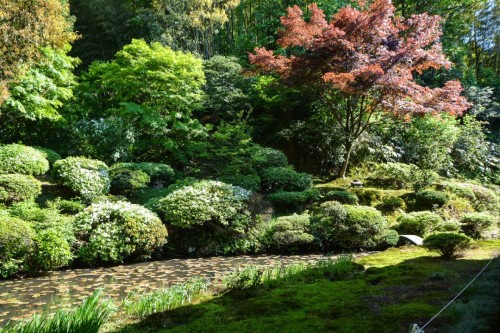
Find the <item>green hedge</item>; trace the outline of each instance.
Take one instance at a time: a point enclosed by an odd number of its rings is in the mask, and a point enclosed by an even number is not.
[[[38,180],[31,176],[24,175],[18,174],[7,174],[3,175],[0,175],[0,203],[6,203],[8,204],[23,201],[27,201],[34,200],[37,196],[41,194],[42,190],[41,184]]]
[[[262,190],[267,193],[272,193],[282,191],[289,192],[293,192],[304,191],[312,186],[312,181],[311,176],[305,173],[300,173],[290,168],[280,167],[275,167],[264,170],[261,176]]]
[[[49,162],[45,156],[45,154],[34,148],[18,144],[10,144],[8,145],[0,145],[0,174],[13,174],[36,175],[41,175],[46,173],[49,169]]]

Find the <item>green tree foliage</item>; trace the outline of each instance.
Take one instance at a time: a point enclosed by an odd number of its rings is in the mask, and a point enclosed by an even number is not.
[[[84,120],[97,123],[93,135],[83,135],[87,140],[81,145],[84,152],[102,139],[105,144],[104,148],[117,141],[126,146],[133,145],[128,150],[144,159],[156,160],[170,158],[176,161],[185,161],[192,153],[196,139],[203,135],[204,130],[200,123],[191,117],[192,111],[197,108],[204,96],[202,89],[205,81],[201,60],[190,54],[174,51],[157,43],[149,45],[144,40],[134,40],[115,55],[116,59],[111,62],[95,62],[83,76],[77,94],[80,114]],[[110,156],[101,156],[105,160],[119,160],[129,157],[118,152]],[[119,128],[113,131],[119,138],[109,137],[109,122],[118,124]],[[128,129],[134,138],[123,143],[127,138],[121,129]],[[104,155],[107,151],[100,151],[98,155]]]
[[[203,65],[206,78],[205,92],[207,96],[200,116],[203,117],[204,122],[216,123],[220,121],[235,121],[248,116],[252,108],[250,102],[248,91],[250,87],[250,79],[242,75],[242,66],[238,63],[236,58],[220,56],[215,56],[205,61]]]
[[[0,58],[0,106],[8,96],[8,84],[14,80],[26,70],[26,65],[31,65],[44,56],[42,47],[53,47],[57,49],[62,47],[75,39],[76,35],[71,31],[72,25],[69,19],[69,6],[67,0],[20,0],[16,1],[6,0],[0,0],[0,54],[3,54]]]
[[[73,88],[76,83],[76,78],[72,71],[78,62],[78,60],[65,54],[71,46],[67,45],[62,49],[42,48],[40,51],[40,60],[32,66],[24,73],[18,77],[16,81],[10,84],[9,88],[10,92],[10,96],[0,108],[0,119],[7,122],[7,126],[12,123],[13,130],[17,130],[15,123],[21,118],[37,119],[44,118],[49,118],[53,119],[59,117],[59,109],[73,97]]]

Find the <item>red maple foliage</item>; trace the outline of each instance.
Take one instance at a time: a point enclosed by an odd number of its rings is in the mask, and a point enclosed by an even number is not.
[[[440,25],[441,17],[424,14],[413,15],[409,18],[395,17],[395,8],[390,0],[376,0],[368,8],[360,1],[359,9],[348,6],[340,10],[328,23],[322,10],[315,4],[309,5],[309,19],[305,19],[302,10],[297,6],[288,8],[287,15],[281,18],[283,28],[278,44],[289,54],[296,54],[287,56],[275,55],[273,51],[262,48],[256,48],[253,54],[249,54],[249,59],[258,72],[279,75],[286,83],[297,84],[319,84],[330,97],[325,99],[345,133],[345,146],[346,150],[341,176],[345,176],[351,150],[355,141],[370,125],[374,114],[385,112],[406,119],[415,114],[438,114],[444,112],[453,115],[460,115],[471,106],[461,94],[462,88],[460,81],[449,81],[441,88],[431,88],[420,85],[414,79],[414,73],[419,74],[428,69],[450,68],[451,64],[444,55],[439,41],[441,34]]]

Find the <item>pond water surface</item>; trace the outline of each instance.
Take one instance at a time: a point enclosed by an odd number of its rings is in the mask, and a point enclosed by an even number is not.
[[[0,281],[0,327],[10,320],[18,320],[26,317],[36,312],[49,311],[54,311],[59,308],[79,304],[96,289],[104,287],[107,295],[119,300],[133,290],[144,291],[165,287],[174,284],[183,282],[193,277],[205,277],[210,278],[227,272],[239,266],[246,265],[260,265],[265,266],[298,262],[314,262],[327,257],[320,255],[284,256],[273,255],[217,257],[203,258],[173,259],[102,268],[84,269],[77,269],[51,272],[41,277]]]

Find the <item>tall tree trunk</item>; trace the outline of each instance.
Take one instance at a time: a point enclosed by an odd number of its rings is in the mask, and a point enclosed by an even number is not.
[[[345,145],[345,149],[344,158],[339,176],[342,178],[344,178],[346,177],[346,173],[350,158],[351,153],[353,146],[353,142],[351,139],[347,139]]]

